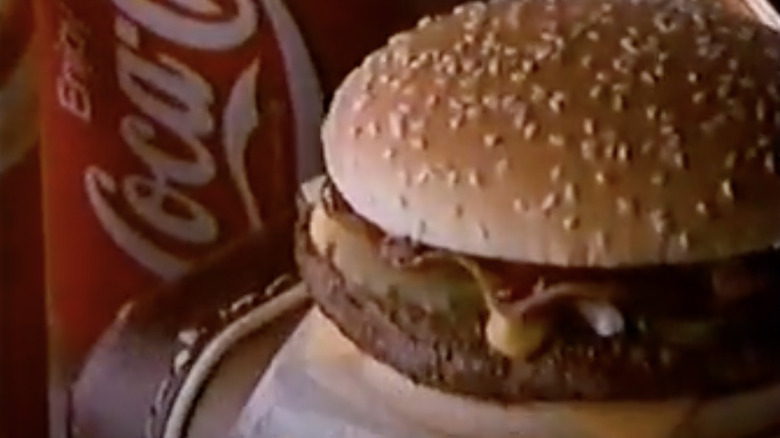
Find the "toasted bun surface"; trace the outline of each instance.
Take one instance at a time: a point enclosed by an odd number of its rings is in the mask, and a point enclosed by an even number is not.
[[[340,385],[340,379],[325,383],[334,391],[341,391],[350,386],[374,393],[383,408],[392,409],[408,420],[429,431],[450,437],[502,438],[506,437],[551,438],[575,437],[592,438],[737,438],[761,436],[780,426],[776,408],[780,403],[780,384],[720,399],[708,400],[679,399],[655,402],[590,402],[534,403],[506,406],[445,393],[415,384],[385,365],[375,361],[358,350],[326,317],[316,311],[312,314],[311,349],[317,352],[309,355],[324,363],[337,360],[344,379],[356,380],[358,384]]]
[[[705,261],[765,249],[780,241],[780,187],[773,144],[780,121],[780,37],[768,28],[717,8],[711,3],[667,0],[589,0],[567,1],[527,0],[469,4],[442,18],[423,20],[418,28],[395,37],[349,76],[336,96],[323,130],[327,169],[337,187],[355,210],[390,234],[413,237],[426,244],[478,256],[565,266],[618,266]]]

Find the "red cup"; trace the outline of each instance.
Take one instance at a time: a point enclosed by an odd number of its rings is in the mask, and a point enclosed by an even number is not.
[[[211,0],[158,2],[150,0],[42,0],[37,2],[42,45],[43,153],[47,247],[47,273],[55,341],[71,362],[77,364],[122,304],[137,293],[183,276],[198,260],[260,228],[281,212],[293,210],[297,183],[319,171],[321,166],[318,139],[322,100],[368,51],[380,45],[392,33],[415,22],[420,2],[367,2],[360,0]]]
[[[422,0],[371,2],[354,0],[35,0],[40,47],[40,77],[46,266],[52,357],[68,381],[77,371],[92,346],[126,301],[183,277],[202,260],[293,212],[298,184],[321,171],[319,124],[324,102],[348,71],[395,32],[414,23],[421,11]]]

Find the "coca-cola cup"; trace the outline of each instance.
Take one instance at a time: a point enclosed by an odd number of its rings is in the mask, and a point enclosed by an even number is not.
[[[292,210],[296,180],[316,171],[316,125],[320,114],[319,91],[313,68],[291,18],[281,2],[267,2],[272,7],[262,7],[252,0],[196,1],[106,0],[38,1],[38,15],[42,40],[42,99],[44,186],[50,190],[45,197],[45,227],[47,238],[47,281],[56,358],[65,366],[76,365],[126,300],[161,283],[181,278],[199,260]]]
[[[360,59],[393,32],[416,21],[420,1],[370,2],[359,0],[207,0],[192,1],[110,0],[39,0],[37,9],[42,39],[43,153],[45,187],[50,190],[45,199],[45,226],[47,238],[47,277],[55,342],[67,363],[77,364],[122,304],[136,293],[181,277],[200,259],[293,210],[297,184],[320,171],[318,139],[322,100]]]
[[[43,438],[46,434],[46,356],[40,182],[37,142],[37,99],[35,91],[33,57],[31,52],[32,10],[27,0],[0,0],[0,437],[34,436]]]
[[[206,258],[270,224],[285,220],[292,227],[298,184],[321,171],[319,126],[323,103],[348,71],[393,33],[414,23],[421,12],[454,0],[414,0],[371,2],[358,0],[34,0],[40,37],[40,79],[47,278],[53,359],[65,382],[72,378],[97,338],[129,299],[179,279]]]

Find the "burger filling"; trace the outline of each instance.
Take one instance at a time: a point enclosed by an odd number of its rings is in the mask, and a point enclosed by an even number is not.
[[[780,254],[773,250],[726,260],[682,266],[650,266],[609,269],[563,267],[482,259],[433,248],[388,235],[352,211],[331,186],[326,184],[322,203],[310,214],[309,233],[316,250],[336,267],[348,281],[377,296],[412,304],[429,312],[458,318],[484,315],[484,338],[494,350],[513,359],[527,358],[543,350],[549,338],[589,333],[599,337],[627,336],[688,349],[704,348],[725,338],[749,339],[753,342],[771,341],[780,336],[780,321],[775,316],[780,304]]]

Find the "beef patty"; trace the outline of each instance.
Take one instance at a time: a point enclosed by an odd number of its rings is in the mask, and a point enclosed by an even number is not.
[[[634,320],[621,333],[611,337],[602,337],[590,331],[558,327],[542,349],[525,359],[513,359],[493,350],[486,340],[484,326],[489,315],[486,308],[456,314],[424,308],[393,295],[377,295],[346,279],[328,258],[317,251],[308,231],[310,211],[306,211],[301,217],[297,232],[296,255],[302,275],[318,305],[340,330],[364,352],[409,377],[414,382],[458,394],[507,403],[532,401],[593,400],[648,400],[690,395],[710,397],[723,396],[757,387],[780,379],[780,319],[775,316],[780,308],[780,293],[763,293],[750,299],[750,304],[741,307],[738,328],[719,332],[717,338],[701,345],[683,345],[653,336],[648,336]]]

